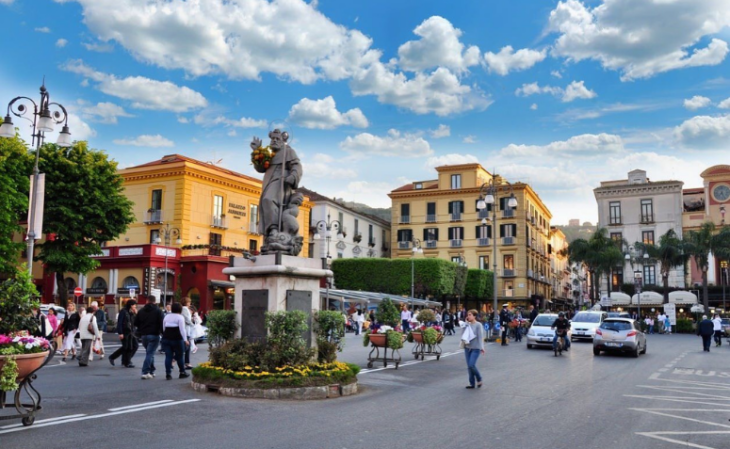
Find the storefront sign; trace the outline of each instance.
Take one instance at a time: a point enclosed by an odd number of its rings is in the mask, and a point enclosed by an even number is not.
[[[244,205],[240,205],[233,203],[229,203],[229,205],[228,214],[232,215],[235,219],[239,219],[246,216],[246,206]]]
[[[165,256],[170,257],[176,257],[177,251],[174,249],[165,248],[161,247],[156,247],[155,250],[155,255],[165,257]]]
[[[102,249],[101,253],[100,254],[89,256],[92,257],[109,257],[110,253],[110,250],[108,249]]]
[[[663,305],[664,311],[664,312],[669,318],[671,325],[676,325],[676,305],[673,303],[668,303]]]
[[[143,287],[142,294],[147,295],[149,295],[149,291],[151,284],[151,280],[153,275],[152,270],[148,267],[144,268],[143,283]]]
[[[131,248],[120,248],[119,251],[119,256],[125,256],[142,255],[143,253],[143,248],[141,247],[133,247]]]
[[[107,288],[103,287],[101,288],[87,288],[86,290],[86,294],[89,295],[105,295],[107,292]]]

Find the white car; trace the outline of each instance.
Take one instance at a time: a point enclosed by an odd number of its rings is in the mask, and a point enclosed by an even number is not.
[[[572,335],[571,340],[582,339],[589,339],[592,341],[596,334],[596,330],[598,329],[608,316],[607,312],[595,311],[583,311],[577,313],[571,320]]]
[[[558,317],[558,314],[539,314],[531,324],[527,334],[527,348],[531,349],[535,346],[541,345],[548,346],[552,346],[555,330],[550,328]],[[569,328],[568,333],[568,337],[570,339],[571,331]]]

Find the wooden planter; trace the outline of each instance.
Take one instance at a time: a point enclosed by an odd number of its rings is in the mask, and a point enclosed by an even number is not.
[[[20,382],[33,372],[42,366],[48,354],[48,350],[44,352],[29,354],[24,354],[9,356],[0,356],[0,370],[3,368],[8,358],[13,357],[18,367],[18,374],[17,381]]]

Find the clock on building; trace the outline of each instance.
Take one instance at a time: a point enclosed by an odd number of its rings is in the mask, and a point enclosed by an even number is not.
[[[714,199],[718,202],[726,202],[730,197],[730,186],[727,184],[720,184],[715,186],[712,190],[712,195]]]

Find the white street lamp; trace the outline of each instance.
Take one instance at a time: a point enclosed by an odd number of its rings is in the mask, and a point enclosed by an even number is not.
[[[164,227],[160,229],[158,237],[155,239],[155,243],[159,245],[164,238],[165,250],[165,266],[163,288],[163,309],[166,305],[166,300],[168,293],[168,247],[171,243],[171,240],[174,236],[176,245],[182,245],[182,240],[180,237],[180,232],[178,228],[171,228],[168,222]]]

